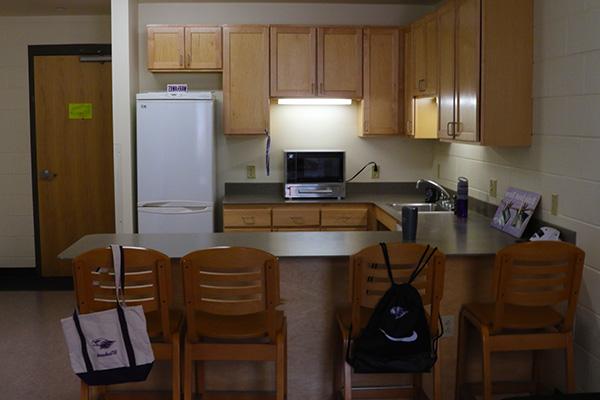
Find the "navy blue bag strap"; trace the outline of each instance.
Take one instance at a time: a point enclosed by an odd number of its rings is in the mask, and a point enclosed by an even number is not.
[[[94,372],[93,366],[89,357],[89,354],[87,350],[87,343],[85,337],[81,328],[80,322],[77,311],[75,309],[72,316],[78,335],[80,339],[82,355],[84,360],[87,372]]]
[[[389,280],[392,285],[395,285],[395,280],[394,282],[391,266],[391,264],[388,251],[387,246],[385,242],[380,242],[380,244],[384,258],[386,265]]]
[[[117,311],[119,323],[130,367],[133,367],[137,365],[135,356],[129,333],[124,311],[120,301],[122,300],[117,294],[116,298],[117,304]],[[111,246],[112,251],[119,251],[118,257],[119,261],[118,271],[114,268],[118,266],[113,265],[113,269],[115,270],[115,279],[118,272],[120,282],[120,295],[122,296],[124,305],[125,283],[125,260],[123,248],[124,247],[120,246]]]

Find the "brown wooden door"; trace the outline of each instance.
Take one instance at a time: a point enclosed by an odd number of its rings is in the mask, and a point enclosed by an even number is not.
[[[113,173],[111,74],[111,62],[80,62],[79,56],[35,56],[34,62],[35,124],[35,142],[37,171],[32,172],[37,185],[38,241],[41,259],[37,260],[43,276],[67,276],[71,274],[71,263],[57,260],[57,255],[71,244],[85,235],[95,233],[113,233],[115,228]],[[82,112],[83,104],[91,105],[91,110]]]
[[[223,106],[224,134],[264,134],[269,128],[269,30],[268,26],[223,26]]]
[[[271,83],[270,88],[272,97],[311,97],[316,95],[316,28],[299,26],[272,26],[270,30],[271,62]]]
[[[399,134],[400,120],[399,116],[402,110],[399,100],[400,91],[399,86],[401,60],[400,56],[404,43],[404,39],[400,34],[400,30],[396,28],[364,28],[364,68],[363,135],[371,135],[375,134],[384,135]]]
[[[318,69],[317,73],[319,82],[318,95],[324,97],[357,98],[362,98],[363,92],[363,69],[363,48],[362,29],[354,27],[332,27],[330,28],[318,28],[318,41],[317,45],[318,57]]]

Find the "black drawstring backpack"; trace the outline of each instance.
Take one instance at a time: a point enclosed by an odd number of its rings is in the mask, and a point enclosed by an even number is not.
[[[411,284],[427,264],[438,248],[434,248],[429,252],[430,247],[427,246],[416,267],[406,283],[397,284],[393,278],[387,247],[385,243],[380,243],[385,261],[391,286],[378,302],[367,325],[355,340],[349,339],[346,357],[347,361],[357,373],[393,372],[408,373],[429,372],[437,359],[437,341],[443,334],[443,325],[441,334],[432,338],[426,316],[420,293]],[[350,335],[353,330],[350,326]]]

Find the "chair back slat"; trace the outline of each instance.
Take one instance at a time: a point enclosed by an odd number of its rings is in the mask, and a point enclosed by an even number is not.
[[[221,247],[192,252],[181,259],[184,272],[184,294],[186,306],[186,315],[188,322],[188,335],[195,340],[198,336],[195,326],[195,312],[201,312],[225,316],[239,316],[255,314],[266,312],[269,326],[265,326],[265,333],[275,335],[274,319],[275,308],[279,303],[279,277],[277,260],[273,255],[256,249],[230,247]]]
[[[361,308],[374,308],[390,286],[387,269],[380,245],[376,245],[364,249],[350,258],[351,271],[352,313],[353,335],[367,322],[361,320]],[[432,320],[430,324],[433,332],[437,332],[437,316],[439,312],[439,303],[442,297],[445,257],[443,253],[437,251],[412,284],[420,293],[424,306],[430,306],[431,310],[430,316]],[[387,245],[394,281],[399,284],[407,282],[427,246],[411,243],[394,243]]]
[[[572,325],[583,266],[584,254],[582,250],[573,245],[567,243],[554,241],[541,241],[539,242],[519,243],[507,247],[498,252],[495,263],[494,280],[493,286],[496,299],[493,329],[496,333],[505,327],[504,321],[505,317],[504,313],[505,305],[528,307],[551,307],[567,301],[567,310],[560,325],[562,329],[569,329]]]
[[[141,305],[146,313],[159,312],[161,316],[161,334],[163,340],[170,342],[170,324],[168,316],[168,308],[170,304],[170,261],[167,256],[154,250],[132,247],[123,247],[124,268],[125,272],[123,299],[127,306],[134,306]],[[75,258],[73,263],[76,295],[80,312],[85,313],[105,310],[116,307],[116,294],[112,253],[110,248],[101,248],[88,251]]]

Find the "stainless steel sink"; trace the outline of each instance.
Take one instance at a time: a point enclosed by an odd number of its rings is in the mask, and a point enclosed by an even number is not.
[[[401,212],[403,207],[407,206],[410,207],[416,207],[420,213],[434,213],[447,214],[451,214],[454,212],[448,209],[437,203],[389,203],[388,205],[396,210],[396,211]]]

